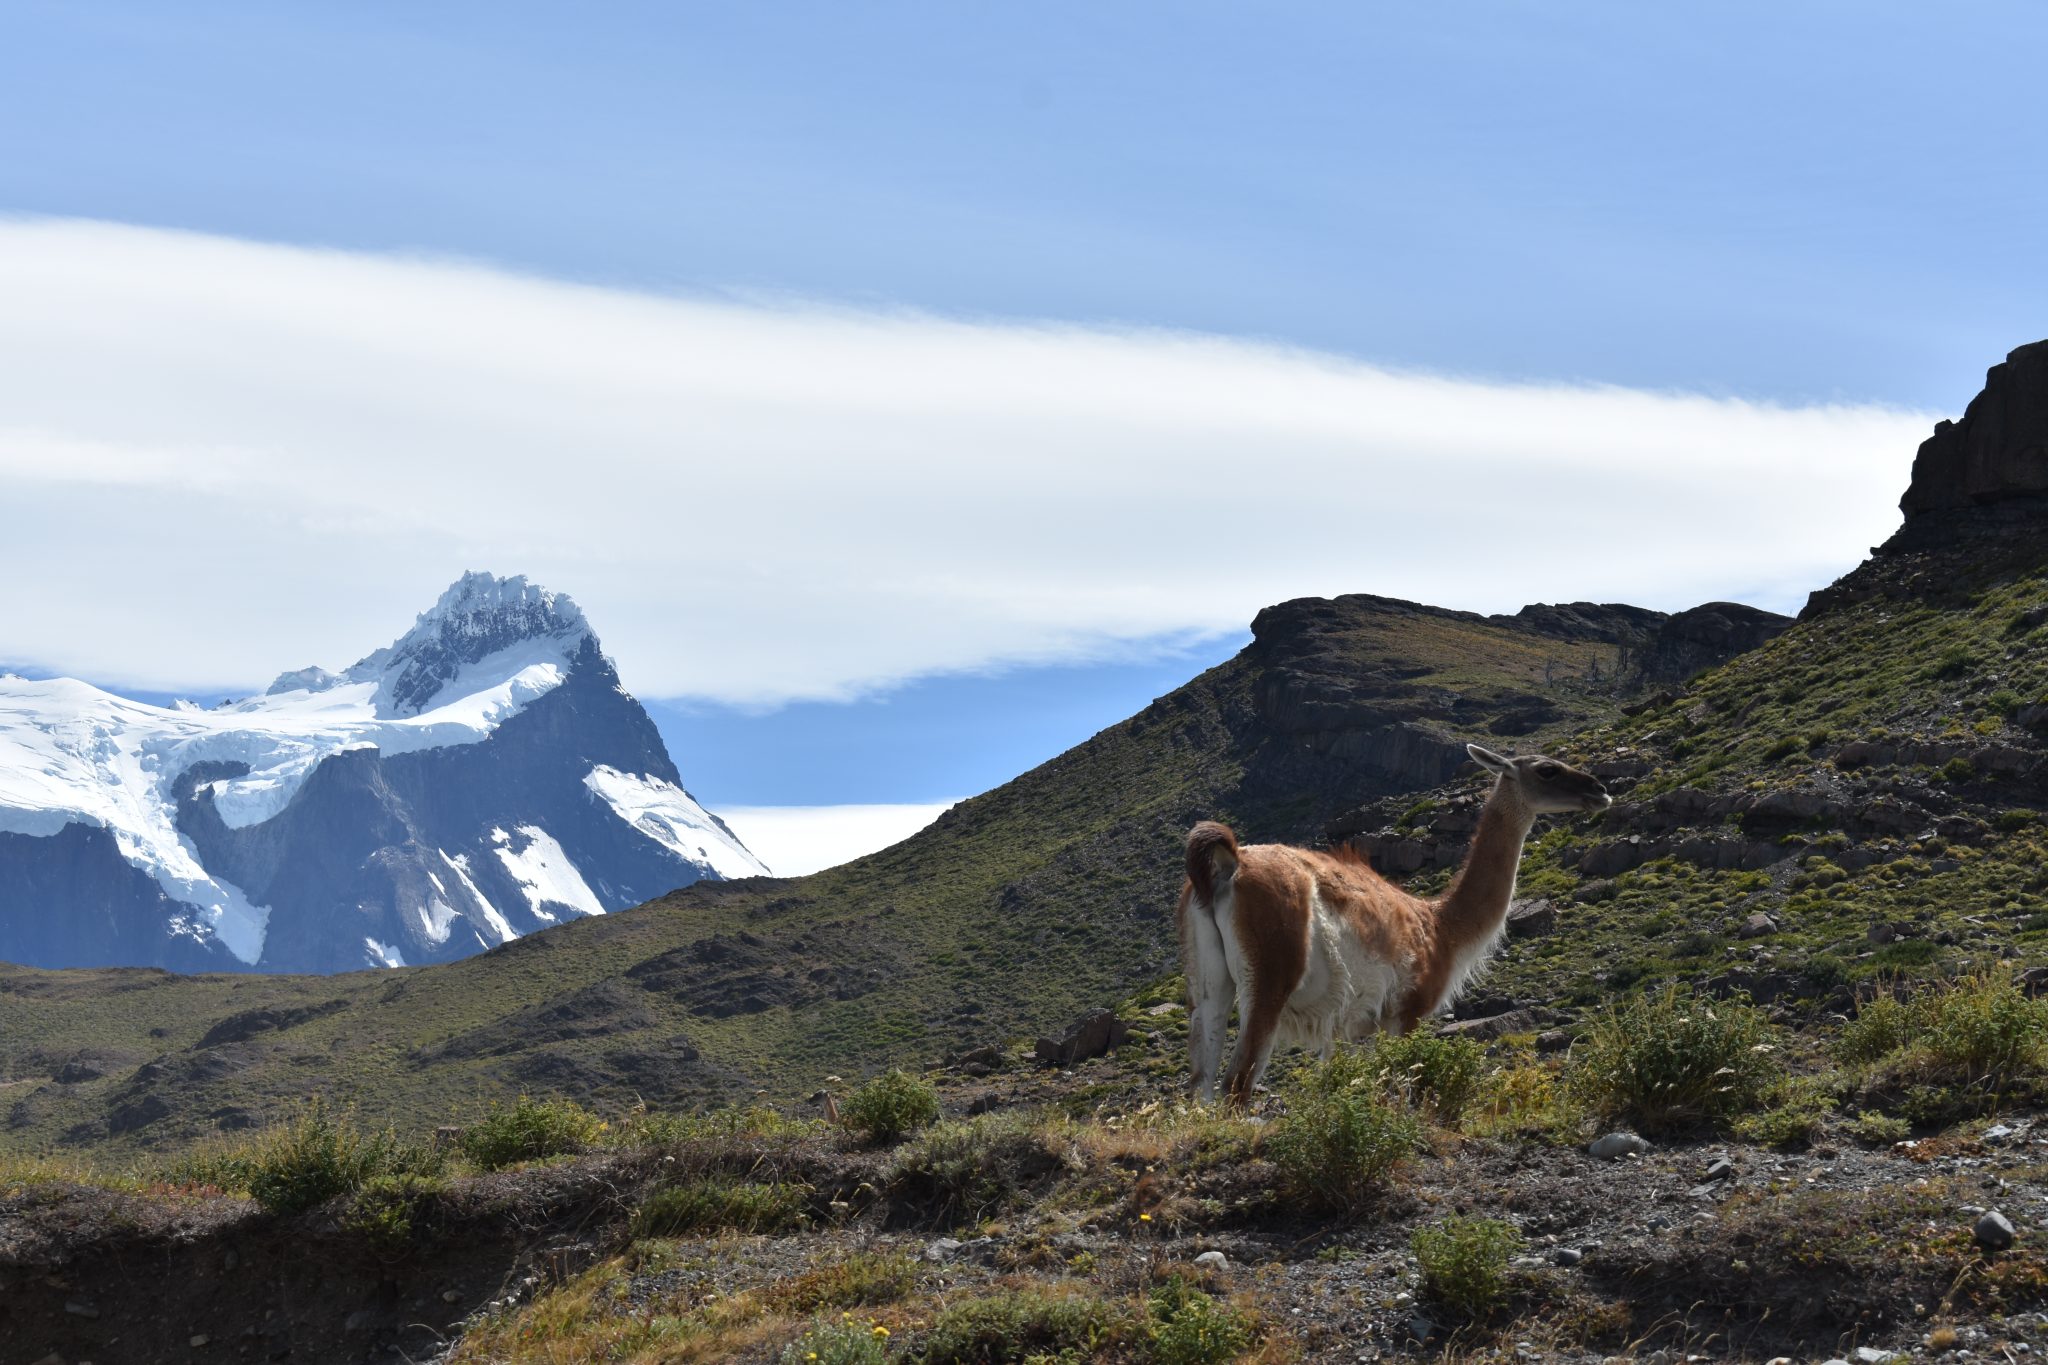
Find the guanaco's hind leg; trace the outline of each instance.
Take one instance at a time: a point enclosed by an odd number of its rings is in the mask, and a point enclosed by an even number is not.
[[[1184,909],[1183,959],[1190,1004],[1189,1038],[1192,1094],[1203,1101],[1214,1100],[1220,1076],[1224,1042],[1234,988],[1228,960],[1217,921],[1209,906],[1192,900]]]
[[[1226,1090],[1228,1102],[1233,1109],[1249,1107],[1253,1092],[1263,1075],[1275,1045],[1280,1018],[1290,991],[1279,990],[1262,993],[1249,1001],[1248,1008],[1242,1008],[1237,1044],[1233,1054]]]

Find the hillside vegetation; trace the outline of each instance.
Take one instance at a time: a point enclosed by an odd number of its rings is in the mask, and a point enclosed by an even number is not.
[[[1199,817],[1229,818],[1250,838],[1306,839],[1361,800],[1436,784],[1459,770],[1463,739],[1474,732],[1531,746],[1616,716],[1641,679],[1625,660],[1726,647],[1727,623],[1713,614],[1703,645],[1697,623],[1624,608],[1551,609],[1494,619],[1366,597],[1294,602],[1262,613],[1244,653],[1041,767],[951,811],[914,839],[855,863],[801,879],[703,883],[627,913],[580,920],[455,964],[335,977],[176,976],[153,970],[35,971],[0,966],[0,1145],[17,1150],[161,1151],[277,1118],[297,1098],[316,1093],[413,1134],[523,1092],[564,1094],[617,1113],[643,1102],[674,1110],[752,1094],[807,1095],[828,1075],[912,1063],[1058,1025],[1173,970],[1172,907],[1185,828]],[[1751,612],[1741,629],[1774,628]]]

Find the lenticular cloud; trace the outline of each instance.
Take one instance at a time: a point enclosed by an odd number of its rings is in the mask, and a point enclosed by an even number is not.
[[[133,684],[178,687],[262,680],[285,658],[330,659],[466,566],[526,573],[570,591],[604,622],[628,685],[642,694],[756,703],[845,696],[923,673],[1124,654],[1136,643],[1240,628],[1261,605],[1298,595],[1366,590],[1491,611],[1535,600],[1624,599],[1669,609],[1727,596],[1783,607],[1853,563],[1896,523],[1893,502],[1930,415],[1871,406],[1782,406],[1608,387],[1505,384],[1385,370],[1340,357],[1224,338],[660,295],[531,278],[468,263],[316,250],[89,222],[0,220],[0,472],[0,571],[16,584],[0,658]],[[269,620],[260,638],[219,623]]]

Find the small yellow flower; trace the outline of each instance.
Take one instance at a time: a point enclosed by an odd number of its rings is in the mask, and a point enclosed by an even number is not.
[[[887,1328],[878,1324],[873,1327],[873,1334],[880,1338],[887,1338],[890,1334]]]
[[[1152,1221],[1152,1216],[1148,1213],[1142,1213],[1139,1215],[1140,1221],[1147,1222]]]

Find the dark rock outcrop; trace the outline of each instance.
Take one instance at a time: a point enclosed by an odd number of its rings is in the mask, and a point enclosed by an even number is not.
[[[1059,1039],[1039,1038],[1035,1046],[1035,1057],[1040,1063],[1051,1066],[1069,1066],[1078,1061],[1100,1056],[1122,1045],[1129,1037],[1129,1027],[1111,1011],[1105,1009],[1093,1012],[1074,1022]]]
[[[1899,505],[1909,521],[1929,512],[1982,505],[2007,499],[2048,495],[2048,339],[2017,348],[1987,372],[1985,385],[1958,421],[1941,421],[1916,454],[1910,484]]]

